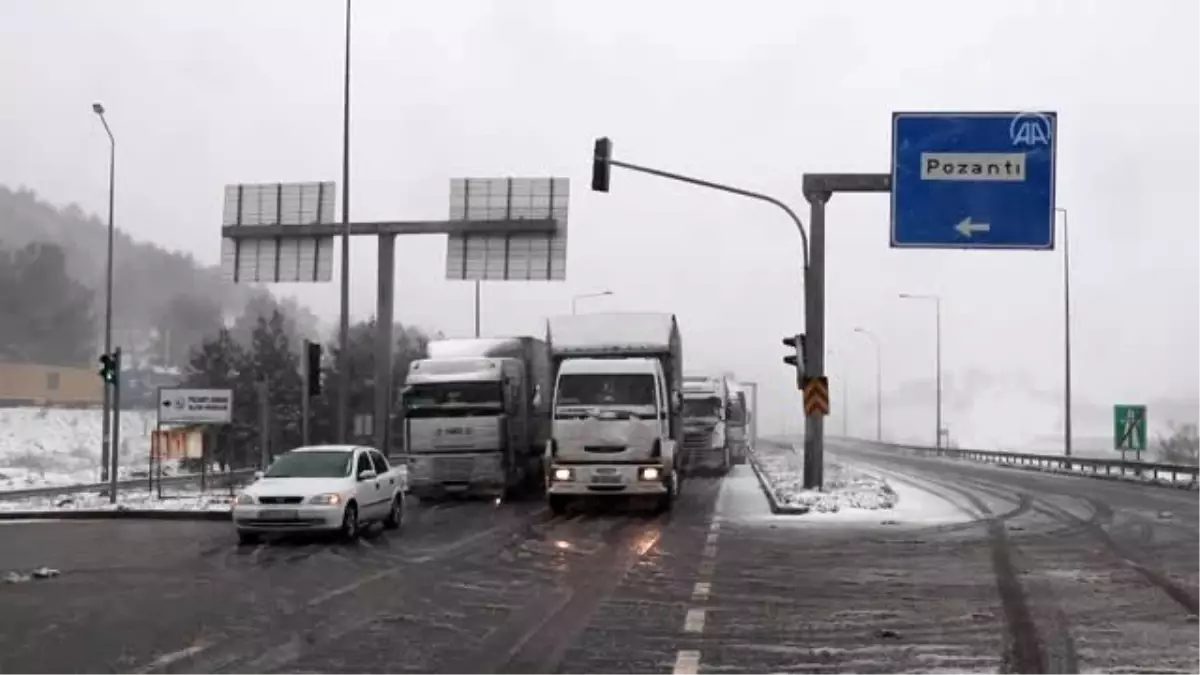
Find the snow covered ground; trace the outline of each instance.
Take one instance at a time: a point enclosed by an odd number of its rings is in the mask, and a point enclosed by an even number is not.
[[[0,490],[26,489],[99,482],[99,474],[102,415],[100,410],[25,407],[21,408],[0,408]],[[151,411],[122,411],[120,429],[120,476],[133,477],[145,471],[149,454],[150,434],[155,425],[155,413]],[[177,468],[170,462],[164,462],[164,474],[174,474]]]
[[[763,443],[754,451],[758,466],[782,506],[802,508],[807,506],[813,513],[834,513],[846,509],[876,510],[893,508],[898,501],[898,494],[884,479],[837,460],[826,460],[824,470],[825,489],[821,491],[803,489],[803,461],[801,455],[788,446]]]
[[[118,492],[118,503],[110,504],[107,494],[99,492],[70,495],[61,495],[38,497],[0,502],[0,511],[13,512],[27,511],[88,510],[160,510],[183,511],[230,511],[232,498],[229,488],[213,488],[203,492],[196,488],[164,488],[162,500],[157,497],[157,491],[151,492],[145,488],[135,489],[124,489]]]

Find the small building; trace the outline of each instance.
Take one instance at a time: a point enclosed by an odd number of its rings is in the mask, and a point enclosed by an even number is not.
[[[45,406],[82,407],[102,405],[103,385],[97,369],[8,362],[0,362],[0,406],[10,407],[21,406]]]

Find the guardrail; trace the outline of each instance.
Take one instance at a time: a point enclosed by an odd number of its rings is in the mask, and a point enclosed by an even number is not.
[[[0,501],[8,501],[32,497],[77,494],[87,492],[107,490],[110,486],[109,482],[0,491]],[[206,478],[216,484],[226,485],[222,481],[233,479],[237,480],[252,476],[256,469],[241,469],[228,472],[207,474]],[[202,474],[194,473],[182,475],[161,477],[162,486],[180,486],[200,482]],[[149,479],[146,477],[118,480],[118,488],[128,488],[149,487]],[[160,479],[155,478],[156,487]]]
[[[1197,482],[1200,470],[1198,466],[1072,456],[1031,454],[1000,451],[965,449],[935,448],[930,447],[871,442],[872,445],[909,450],[925,456],[934,456],[1032,468],[1046,468],[1094,475],[1100,477],[1149,477],[1155,480],[1163,480],[1169,476],[1171,482],[1178,483],[1181,477],[1188,478],[1192,484]]]

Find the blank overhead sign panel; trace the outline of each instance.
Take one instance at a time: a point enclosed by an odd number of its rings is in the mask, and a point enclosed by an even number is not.
[[[562,281],[566,277],[567,223],[569,192],[569,180],[565,178],[460,178],[451,180],[450,201],[450,221],[556,220],[557,227],[554,233],[453,234],[448,237],[446,279],[455,280]]]
[[[334,222],[336,192],[334,182],[310,182],[306,183],[276,183],[227,185],[225,191],[223,225],[253,231],[254,227],[274,226],[273,231],[261,237],[237,238],[224,238],[222,242],[222,274],[233,282],[328,282],[332,280],[333,262],[333,236],[304,236],[298,229],[295,235],[278,233],[280,227],[329,224]]]

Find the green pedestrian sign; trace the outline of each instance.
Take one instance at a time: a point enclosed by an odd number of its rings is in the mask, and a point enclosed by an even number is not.
[[[1147,446],[1147,407],[1143,405],[1116,404],[1114,408],[1114,449],[1121,451],[1133,451],[1138,452],[1145,451]]]

